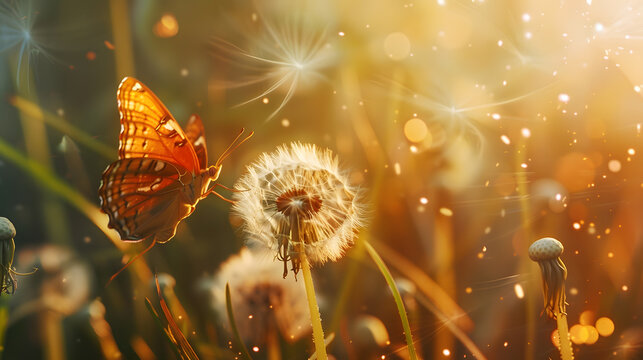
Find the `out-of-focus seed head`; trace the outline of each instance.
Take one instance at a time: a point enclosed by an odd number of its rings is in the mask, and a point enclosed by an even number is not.
[[[537,262],[539,261],[557,259],[563,252],[564,248],[561,242],[553,238],[547,237],[538,240],[532,243],[528,251],[530,259]]]
[[[311,331],[310,318],[304,284],[292,278],[284,279],[280,277],[281,264],[272,261],[273,255],[268,251],[255,252],[244,247],[239,254],[231,256],[227,261],[222,264],[217,274],[213,277],[204,278],[200,283],[200,290],[204,292],[211,302],[213,309],[217,314],[221,323],[227,324],[225,285],[229,282],[233,311],[240,334],[246,343],[252,346],[265,344],[270,331],[279,331],[285,340],[292,342],[296,341]]]

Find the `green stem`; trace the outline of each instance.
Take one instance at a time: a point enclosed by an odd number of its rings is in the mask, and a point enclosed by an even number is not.
[[[384,277],[392,293],[395,300],[402,324],[408,347],[410,360],[416,360],[418,359],[414,345],[411,331],[405,308],[402,299],[391,274],[388,268],[382,259],[370,243],[364,241],[364,243],[369,254],[375,263]]]
[[[327,360],[326,346],[324,340],[324,335],[318,306],[309,263],[304,251],[300,256],[301,266],[309,307],[312,327],[313,329],[313,339],[316,351],[317,358],[323,360]]]
[[[573,353],[569,334],[568,329],[568,325],[566,315],[560,313],[556,315],[559,337],[560,351],[562,360],[573,360]]]
[[[232,307],[230,291],[229,283],[226,283],[226,304],[227,312],[231,328],[233,332],[233,335],[239,346],[241,350],[241,354],[247,359],[252,360],[252,358],[243,341],[239,333],[236,323]]]

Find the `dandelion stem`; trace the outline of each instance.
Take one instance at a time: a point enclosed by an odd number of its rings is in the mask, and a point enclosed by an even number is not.
[[[559,342],[560,346],[559,348],[561,355],[562,360],[573,360],[573,354],[568,329],[568,325],[567,321],[566,314],[560,313],[556,315],[559,336]]]
[[[416,360],[418,359],[414,345],[412,335],[403,301],[392,276],[388,268],[382,259],[370,243],[364,241],[364,243],[369,254],[375,263],[384,277],[392,293],[398,309],[408,347],[409,356],[411,360]]]
[[[304,280],[308,301],[313,332],[313,339],[316,350],[317,359],[327,360],[327,356],[322,325],[313,282],[309,263],[304,251],[300,255],[302,272]]]

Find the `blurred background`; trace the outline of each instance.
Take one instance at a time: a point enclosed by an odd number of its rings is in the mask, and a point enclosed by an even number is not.
[[[119,123],[115,92],[123,76],[134,76],[153,90],[183,126],[193,112],[204,120],[209,156],[216,159],[243,126],[256,134],[225,161],[219,182],[230,187],[258,155],[290,141],[310,142],[334,150],[353,183],[365,187],[372,205],[370,225],[342,260],[313,269],[326,334],[335,334],[328,351],[337,359],[407,359],[408,354],[395,304],[384,280],[359,243],[372,242],[392,271],[405,301],[416,346],[423,359],[557,359],[555,322],[543,315],[539,266],[527,259],[528,244],[546,235],[559,239],[565,247],[569,325],[576,359],[639,359],[643,357],[643,171],[641,133],[643,118],[643,2],[626,0],[546,1],[473,0],[377,1],[148,1],[0,0],[0,216],[9,218],[17,229],[14,267],[23,272],[38,267],[36,274],[18,278],[16,294],[0,296],[0,333],[3,359],[170,359],[178,356],[163,329],[164,317],[152,274],[160,274],[160,288],[178,326],[201,359],[232,359],[237,352],[221,298],[221,283],[253,281],[252,265],[224,280],[218,274],[221,264],[244,247],[227,203],[215,197],[200,202],[194,214],[180,224],[175,239],[153,249],[106,287],[108,278],[148,244],[124,245],[99,211],[97,191],[103,169],[117,159]],[[254,307],[237,307],[236,318],[247,322],[255,312],[268,312],[250,323],[245,342],[255,359],[302,359],[314,352],[310,333],[293,339],[275,328],[276,305],[269,295]],[[146,305],[146,297],[159,317],[155,317]],[[237,306],[246,299],[234,292]]]

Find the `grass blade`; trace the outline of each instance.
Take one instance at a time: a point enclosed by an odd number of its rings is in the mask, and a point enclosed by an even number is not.
[[[231,297],[229,283],[226,283],[226,303],[227,313],[230,325],[233,332],[233,335],[240,348],[242,356],[250,360],[253,360],[249,352],[239,334],[234,315],[231,302]]]
[[[400,293],[396,286],[393,278],[388,268],[374,248],[367,242],[363,242],[369,254],[377,266],[384,277],[393,295],[399,313],[408,347],[409,355],[411,360],[416,360],[418,359],[414,345],[411,330],[405,308]]]

